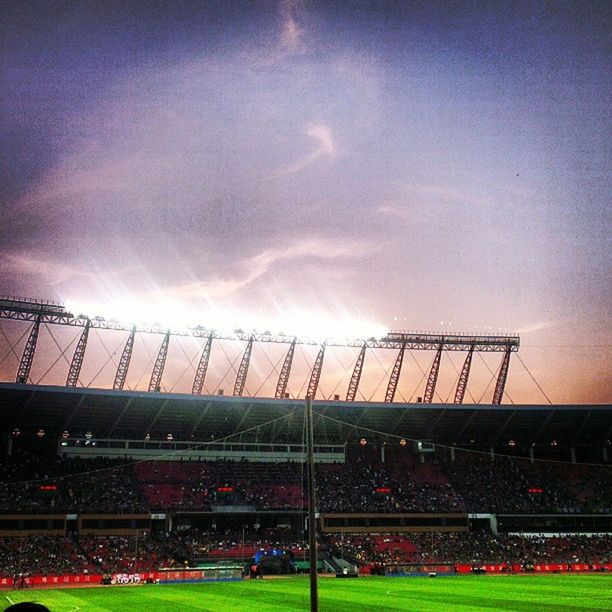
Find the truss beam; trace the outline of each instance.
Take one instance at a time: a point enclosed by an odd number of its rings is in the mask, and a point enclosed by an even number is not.
[[[16,378],[17,383],[27,384],[29,378],[32,365],[35,354],[39,332],[41,319],[41,315],[38,315],[32,326],[32,328],[22,354]]]
[[[318,387],[323,366],[324,357],[326,345],[324,342],[321,346],[314,365],[311,374],[308,386],[307,397],[311,399],[315,399]]]
[[[279,377],[276,388],[275,395],[276,400],[285,398],[293,360],[297,338],[294,338],[290,345],[285,358]]]
[[[209,363],[213,339],[213,334],[211,333],[208,337],[203,349],[194,378],[192,389],[192,394],[197,395],[201,395],[207,371]]]
[[[354,402],[356,396],[362,373],[366,353],[367,345],[364,343],[357,358],[353,371],[347,392],[346,401]]]
[[[385,398],[385,403],[392,403],[394,400],[400,376],[406,348],[406,344],[402,344],[402,345],[395,361],[392,372],[390,376],[386,391]]]
[[[135,337],[136,329],[137,328],[133,327],[126,341],[117,369],[113,385],[113,390],[123,390],[132,355]]]
[[[497,405],[501,404],[507,380],[510,362],[511,350],[508,348],[504,354],[500,368],[493,397],[492,404]]]
[[[423,400],[423,403],[432,403],[438,378],[442,352],[444,346],[441,342],[434,358],[427,382]]]
[[[244,352],[241,361],[236,378],[233,391],[233,396],[242,397],[250,363],[254,338],[251,336],[248,341]]]
[[[170,331],[167,331],[164,337],[157,355],[150,381],[148,390],[151,392],[159,392],[161,389],[161,383],[166,361],[168,351],[170,336]]]
[[[471,347],[466,358],[460,375],[455,394],[454,404],[462,404],[464,399],[466,389],[469,377],[474,349],[475,348]]]
[[[78,382],[87,344],[90,326],[88,320],[82,332],[76,347],[69,370],[66,382],[66,387],[76,387]]]
[[[425,333],[391,332],[381,339],[371,338],[365,342],[368,348],[400,349],[404,347],[416,350],[437,350],[442,342],[445,351],[467,351],[473,346],[475,351],[492,352],[518,351],[520,344],[519,336],[513,335],[503,336],[493,336],[462,334],[445,335]],[[40,323],[85,327],[88,323],[91,328],[124,331],[131,331],[132,326],[99,317],[89,319],[66,312],[63,306],[48,307],[42,310],[38,307],[29,308],[14,305],[18,300],[0,300],[0,319],[8,319],[33,322],[40,316]],[[288,344],[292,342],[287,336],[264,333],[246,333],[238,330],[232,334],[218,334],[212,330],[200,327],[172,330],[172,335],[183,336],[206,337],[212,333],[221,340],[248,341],[251,337],[257,342],[267,342]],[[136,332],[166,335],[167,329],[159,326],[143,325],[137,328]],[[328,346],[341,346],[359,348],[363,346],[363,339],[345,342],[327,342]],[[318,346],[321,342],[311,338],[299,338],[296,343],[302,345]]]

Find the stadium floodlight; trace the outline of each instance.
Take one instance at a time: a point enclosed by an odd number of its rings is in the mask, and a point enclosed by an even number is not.
[[[335,312],[314,308],[309,310],[278,305],[267,314],[257,310],[244,310],[207,303],[202,306],[184,303],[168,297],[155,295],[148,299],[124,297],[94,304],[80,301],[66,300],[66,309],[75,316],[82,316],[99,321],[104,320],[122,323],[128,327],[153,325],[173,331],[200,329],[213,330],[221,336],[228,335],[259,333],[269,336],[289,334],[318,343],[333,341],[340,344],[349,344],[359,339],[373,338],[378,339],[386,336],[389,332],[388,328],[374,320],[351,313],[341,308]]]
[[[164,298],[147,300],[139,300],[128,298],[123,298],[96,304],[70,300],[66,301],[66,309],[76,315],[85,315],[93,319],[114,321],[124,323],[129,326],[150,325],[157,325],[161,327],[179,330],[192,328],[203,322],[202,317],[190,311],[180,304]]]

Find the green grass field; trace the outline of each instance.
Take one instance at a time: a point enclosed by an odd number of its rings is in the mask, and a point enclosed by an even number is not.
[[[319,607],[322,612],[378,610],[417,610],[430,611],[453,610],[477,611],[482,610],[564,610],[612,610],[612,575],[549,575],[545,576],[471,576],[436,578],[407,578],[363,577],[353,581],[328,578],[319,580]],[[308,609],[309,582],[307,577],[237,582],[172,585],[147,585],[116,587],[100,587],[0,592],[5,605],[25,601],[37,601],[46,605],[54,612],[185,611],[287,611]]]

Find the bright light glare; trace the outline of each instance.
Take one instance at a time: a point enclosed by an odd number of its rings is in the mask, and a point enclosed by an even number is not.
[[[126,325],[155,325],[172,330],[187,330],[198,326],[228,335],[239,329],[246,333],[256,332],[261,333],[284,334],[290,337],[296,336],[302,339],[345,342],[351,340],[383,337],[389,330],[379,323],[352,315],[345,312],[338,316],[332,316],[324,312],[307,311],[294,309],[286,310],[279,308],[273,315],[255,314],[234,309],[209,306],[201,309],[189,308],[178,301],[161,299],[139,301],[127,299],[120,299],[104,304],[97,304],[75,301],[66,301],[66,309],[76,316],[84,315],[90,318],[98,317],[119,322]]]

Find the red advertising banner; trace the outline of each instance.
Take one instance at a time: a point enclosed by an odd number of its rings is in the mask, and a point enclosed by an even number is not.
[[[115,585],[144,583],[148,581],[171,582],[210,580],[233,578],[229,576],[220,576],[216,570],[169,570],[163,571],[136,573],[121,573],[111,575],[111,584]],[[34,575],[25,577],[25,584],[30,587],[58,587],[92,585],[101,585],[103,574],[77,574],[75,575]],[[612,572],[612,563],[599,563],[593,564],[576,563],[572,564],[535,564],[532,571],[536,573],[561,572]],[[505,573],[510,570],[516,574],[527,573],[523,567],[515,564],[511,566],[504,564],[489,564],[481,566],[475,566],[468,564],[456,564],[455,571],[459,574],[467,574],[472,572],[474,568],[482,569],[487,573]],[[12,588],[14,584],[14,579],[10,577],[0,577],[0,589]],[[429,564],[421,566],[424,572],[429,571],[440,571],[440,567],[435,564]],[[370,573],[370,567],[361,567],[360,573],[365,574]]]

